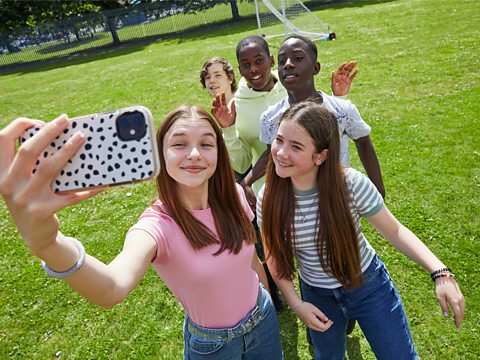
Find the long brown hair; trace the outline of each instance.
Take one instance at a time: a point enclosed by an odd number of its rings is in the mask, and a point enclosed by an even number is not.
[[[249,244],[256,243],[255,231],[242,206],[237,190],[234,175],[226,146],[224,142],[221,130],[210,114],[198,106],[180,106],[172,111],[166,116],[157,132],[157,139],[161,169],[157,181],[157,190],[159,198],[170,215],[177,223],[189,240],[193,248],[197,250],[214,243],[221,243],[220,249],[214,254],[217,255],[226,250],[232,251],[235,255],[240,251],[244,240]],[[218,238],[203,224],[194,217],[181,203],[177,182],[167,173],[163,147],[164,139],[167,132],[178,119],[199,119],[208,121],[212,127],[216,135],[218,154],[217,167],[208,184],[208,199],[218,234]]]
[[[319,166],[316,183],[319,199],[319,205],[317,215],[317,251],[321,265],[326,272],[336,278],[346,289],[352,289],[360,285],[363,280],[360,262],[360,255],[356,230],[349,207],[349,196],[339,159],[340,145],[338,126],[335,116],[321,106],[311,101],[305,101],[292,106],[283,115],[280,121],[294,121],[304,128],[315,144],[315,153],[320,154],[323,150],[328,149],[328,154],[325,161]],[[275,259],[277,266],[276,270],[280,277],[291,279],[294,271],[293,240],[295,233],[294,225],[295,199],[291,178],[280,178],[275,171],[275,165],[270,157],[266,172],[266,180],[265,191],[262,206],[262,233],[268,255]]]

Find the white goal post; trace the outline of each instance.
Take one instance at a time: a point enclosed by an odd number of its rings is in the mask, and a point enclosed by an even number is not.
[[[291,34],[299,34],[310,38],[315,41],[320,40],[331,40],[335,39],[335,33],[331,32],[329,26],[324,23],[316,16],[299,0],[255,0],[257,22],[260,35],[266,38],[271,38],[281,36],[287,36]]]

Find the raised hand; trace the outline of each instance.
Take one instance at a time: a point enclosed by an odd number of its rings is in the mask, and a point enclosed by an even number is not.
[[[353,70],[357,64],[357,61],[350,61],[340,65],[337,71],[333,72],[332,71],[331,84],[332,91],[335,96],[343,96],[348,95],[351,84],[358,72],[358,69]]]
[[[226,100],[226,96],[224,92],[220,93],[222,94],[217,94],[214,99],[212,105],[211,113],[216,119],[219,124],[222,128],[227,128],[231,126],[235,123],[236,119],[236,114],[235,103],[233,100],[231,104],[231,109],[228,109],[228,104]]]
[[[5,128],[0,131],[0,175],[0,194],[4,199],[13,219],[25,242],[32,252],[46,247],[55,240],[58,233],[59,223],[55,213],[60,210],[101,192],[100,190],[95,190],[63,194],[54,193],[51,188],[51,183],[67,162],[81,146],[84,141],[84,135],[80,132],[75,133],[56,154],[45,159],[33,174],[32,172],[37,160],[57,136],[68,126],[69,120],[63,115],[44,126],[34,137],[25,142],[16,153],[15,143],[25,130],[42,122],[25,118],[16,119]]]

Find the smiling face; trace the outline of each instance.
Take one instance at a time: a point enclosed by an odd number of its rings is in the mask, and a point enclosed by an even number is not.
[[[296,38],[291,38],[284,41],[279,50],[278,55],[278,69],[280,81],[288,91],[299,91],[303,90],[307,87],[314,87],[314,77],[320,70],[320,63],[316,61],[315,56],[302,39]]]
[[[218,153],[217,142],[217,138],[214,130],[210,123],[206,120],[194,118],[180,118],[172,125],[165,135],[163,145],[163,150],[167,172],[176,182],[179,187],[179,193],[197,190],[208,192],[208,181],[215,171],[217,166],[217,157]]]
[[[205,86],[210,95],[214,97],[215,96],[223,92],[226,94],[227,98],[231,98],[233,95],[231,90],[231,86],[233,79],[229,78],[224,68],[224,65],[220,63],[213,63],[208,67],[207,72],[205,76]]]
[[[265,50],[258,43],[251,43],[244,46],[239,50],[238,55],[239,71],[242,76],[246,79],[249,86],[256,91],[270,91],[274,85],[274,79],[271,74],[271,69],[274,64],[273,56],[269,56]]]
[[[277,132],[276,137],[271,146],[271,151],[276,173],[279,177],[284,178],[290,177],[294,188],[300,190],[308,190],[315,187],[317,177],[318,167],[322,164],[326,157],[327,153],[324,149],[320,154],[315,153],[315,149],[314,140],[298,122],[293,120],[281,122]]]

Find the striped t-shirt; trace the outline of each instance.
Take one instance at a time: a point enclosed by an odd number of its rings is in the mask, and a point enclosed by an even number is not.
[[[316,219],[318,204],[318,197],[317,188],[305,191],[295,191],[296,204],[294,220],[295,232],[294,240],[296,260],[300,277],[311,286],[334,289],[342,286],[335,277],[327,274],[322,267],[317,253],[316,242]],[[370,179],[360,172],[351,168],[347,168],[344,173],[347,187],[350,197],[349,206],[356,229],[359,245],[362,272],[366,270],[375,255],[375,251],[363,234],[360,218],[375,215],[383,206],[383,199]],[[261,203],[263,199],[264,188],[258,193],[257,208],[257,219],[260,227],[262,218],[261,209]]]

